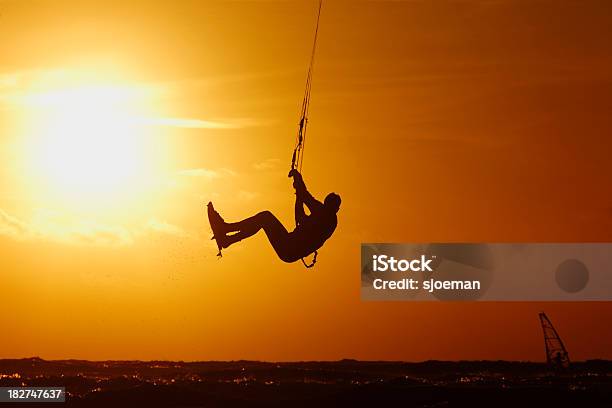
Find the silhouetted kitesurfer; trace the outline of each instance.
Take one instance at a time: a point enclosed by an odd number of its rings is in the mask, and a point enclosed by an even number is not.
[[[244,239],[253,236],[262,228],[266,234],[269,241],[281,260],[285,262],[294,262],[305,257],[319,249],[335,230],[337,225],[337,215],[341,202],[340,196],[335,193],[331,193],[326,196],[323,203],[315,199],[308,191],[301,175],[296,169],[292,169],[288,177],[293,177],[293,185],[296,191],[295,212],[296,228],[290,233],[270,211],[263,211],[253,216],[238,222],[226,223],[214,208],[212,202],[208,203],[208,214],[214,236],[220,249],[226,248]],[[304,205],[309,209],[310,215],[305,214]]]

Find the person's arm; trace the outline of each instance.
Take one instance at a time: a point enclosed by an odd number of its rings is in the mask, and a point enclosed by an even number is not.
[[[321,209],[323,205],[320,201],[316,200],[312,195],[307,189],[304,182],[301,174],[297,170],[293,169],[289,174],[289,176],[294,178],[293,186],[296,190],[296,199],[302,202],[308,208],[311,213],[315,212]]]
[[[296,193],[295,208],[295,220],[296,226],[298,226],[304,222],[306,220],[307,216],[305,213],[304,208],[304,204],[301,200],[300,198]]]

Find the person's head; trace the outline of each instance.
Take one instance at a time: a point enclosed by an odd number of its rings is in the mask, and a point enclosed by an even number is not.
[[[325,197],[324,202],[325,207],[329,209],[335,213],[337,213],[340,207],[341,201],[341,199],[339,195],[335,193],[330,193]]]

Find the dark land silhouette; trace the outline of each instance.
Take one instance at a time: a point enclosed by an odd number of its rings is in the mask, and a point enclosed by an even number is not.
[[[343,360],[331,362],[285,362],[281,363],[249,361],[209,362],[137,361],[94,361],[72,360],[48,361],[37,358],[0,360],[0,386],[66,386],[68,406],[190,406],[223,407],[246,406],[373,406],[398,405],[409,407],[464,407],[569,406],[612,407],[612,361],[594,360],[572,363],[570,369],[562,372],[553,372],[546,363],[499,361],[429,361],[414,363]]]

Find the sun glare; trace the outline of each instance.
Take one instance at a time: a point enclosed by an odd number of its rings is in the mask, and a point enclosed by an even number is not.
[[[133,192],[144,172],[146,163],[143,129],[137,122],[137,111],[129,88],[114,86],[84,85],[82,86],[60,89],[29,95],[28,104],[37,108],[40,113],[29,150],[33,167],[39,181],[44,187],[65,199],[97,200],[102,197],[116,199],[123,195]]]

